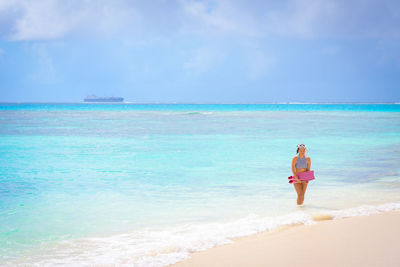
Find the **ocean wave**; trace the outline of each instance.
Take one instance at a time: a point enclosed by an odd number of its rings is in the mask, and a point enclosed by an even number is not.
[[[206,111],[202,112],[204,111],[192,111],[188,112],[184,112],[180,114],[185,115],[209,115],[214,113],[212,112]]]
[[[5,265],[25,265],[29,263],[29,266],[51,266],[55,265],[72,266],[154,266],[164,266],[176,263],[189,257],[192,252],[205,250],[214,246],[232,243],[234,238],[246,236],[265,231],[271,231],[280,227],[292,225],[306,225],[315,224],[318,220],[339,219],[350,217],[370,215],[388,211],[400,210],[400,203],[387,203],[380,205],[366,205],[340,210],[326,210],[315,213],[307,212],[306,206],[299,208],[300,210],[285,215],[273,217],[262,217],[255,214],[250,214],[246,217],[235,221],[220,223],[187,224],[166,229],[148,229],[107,237],[88,238],[64,241],[36,252],[32,255],[5,263]]]

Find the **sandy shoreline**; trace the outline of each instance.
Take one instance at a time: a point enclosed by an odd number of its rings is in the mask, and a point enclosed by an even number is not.
[[[215,247],[204,251],[191,253],[190,258],[169,266],[173,267],[206,266],[260,266],[299,267],[322,266],[326,267],[335,266],[369,266],[396,267],[400,266],[400,244],[400,211],[390,211],[377,214],[333,220],[323,220],[313,225],[302,225],[278,230],[271,233],[265,232],[246,237],[235,239],[234,243]]]

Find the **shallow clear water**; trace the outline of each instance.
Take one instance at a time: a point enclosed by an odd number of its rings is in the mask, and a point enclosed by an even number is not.
[[[174,262],[187,256],[189,252],[228,242],[229,238],[275,228],[281,224],[313,223],[311,214],[328,213],[337,217],[400,208],[400,105],[353,104],[327,105],[145,105],[123,104],[0,104],[0,263],[14,265],[27,263],[41,265],[64,264],[68,265],[105,264],[159,266]],[[295,154],[296,145],[301,142],[307,143],[316,179],[309,183],[303,208],[297,207],[295,190],[288,181],[291,159]]]

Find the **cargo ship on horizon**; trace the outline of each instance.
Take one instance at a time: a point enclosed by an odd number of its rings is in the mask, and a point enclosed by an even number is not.
[[[90,95],[84,98],[84,102],[123,102],[124,100],[124,98],[120,97],[99,97],[95,95]]]

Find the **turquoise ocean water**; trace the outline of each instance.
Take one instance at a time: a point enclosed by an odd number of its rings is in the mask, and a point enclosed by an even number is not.
[[[192,252],[231,242],[232,238],[273,229],[282,225],[315,223],[313,216],[320,214],[330,214],[336,219],[373,213],[400,208],[400,104],[243,104],[209,105],[187,104],[22,104],[2,103],[0,109],[0,265],[75,266],[95,265],[116,266],[163,266],[184,259]],[[291,174],[290,163],[299,142],[304,142],[308,147],[316,180],[309,183],[303,207],[297,207],[294,187],[286,180]]]

